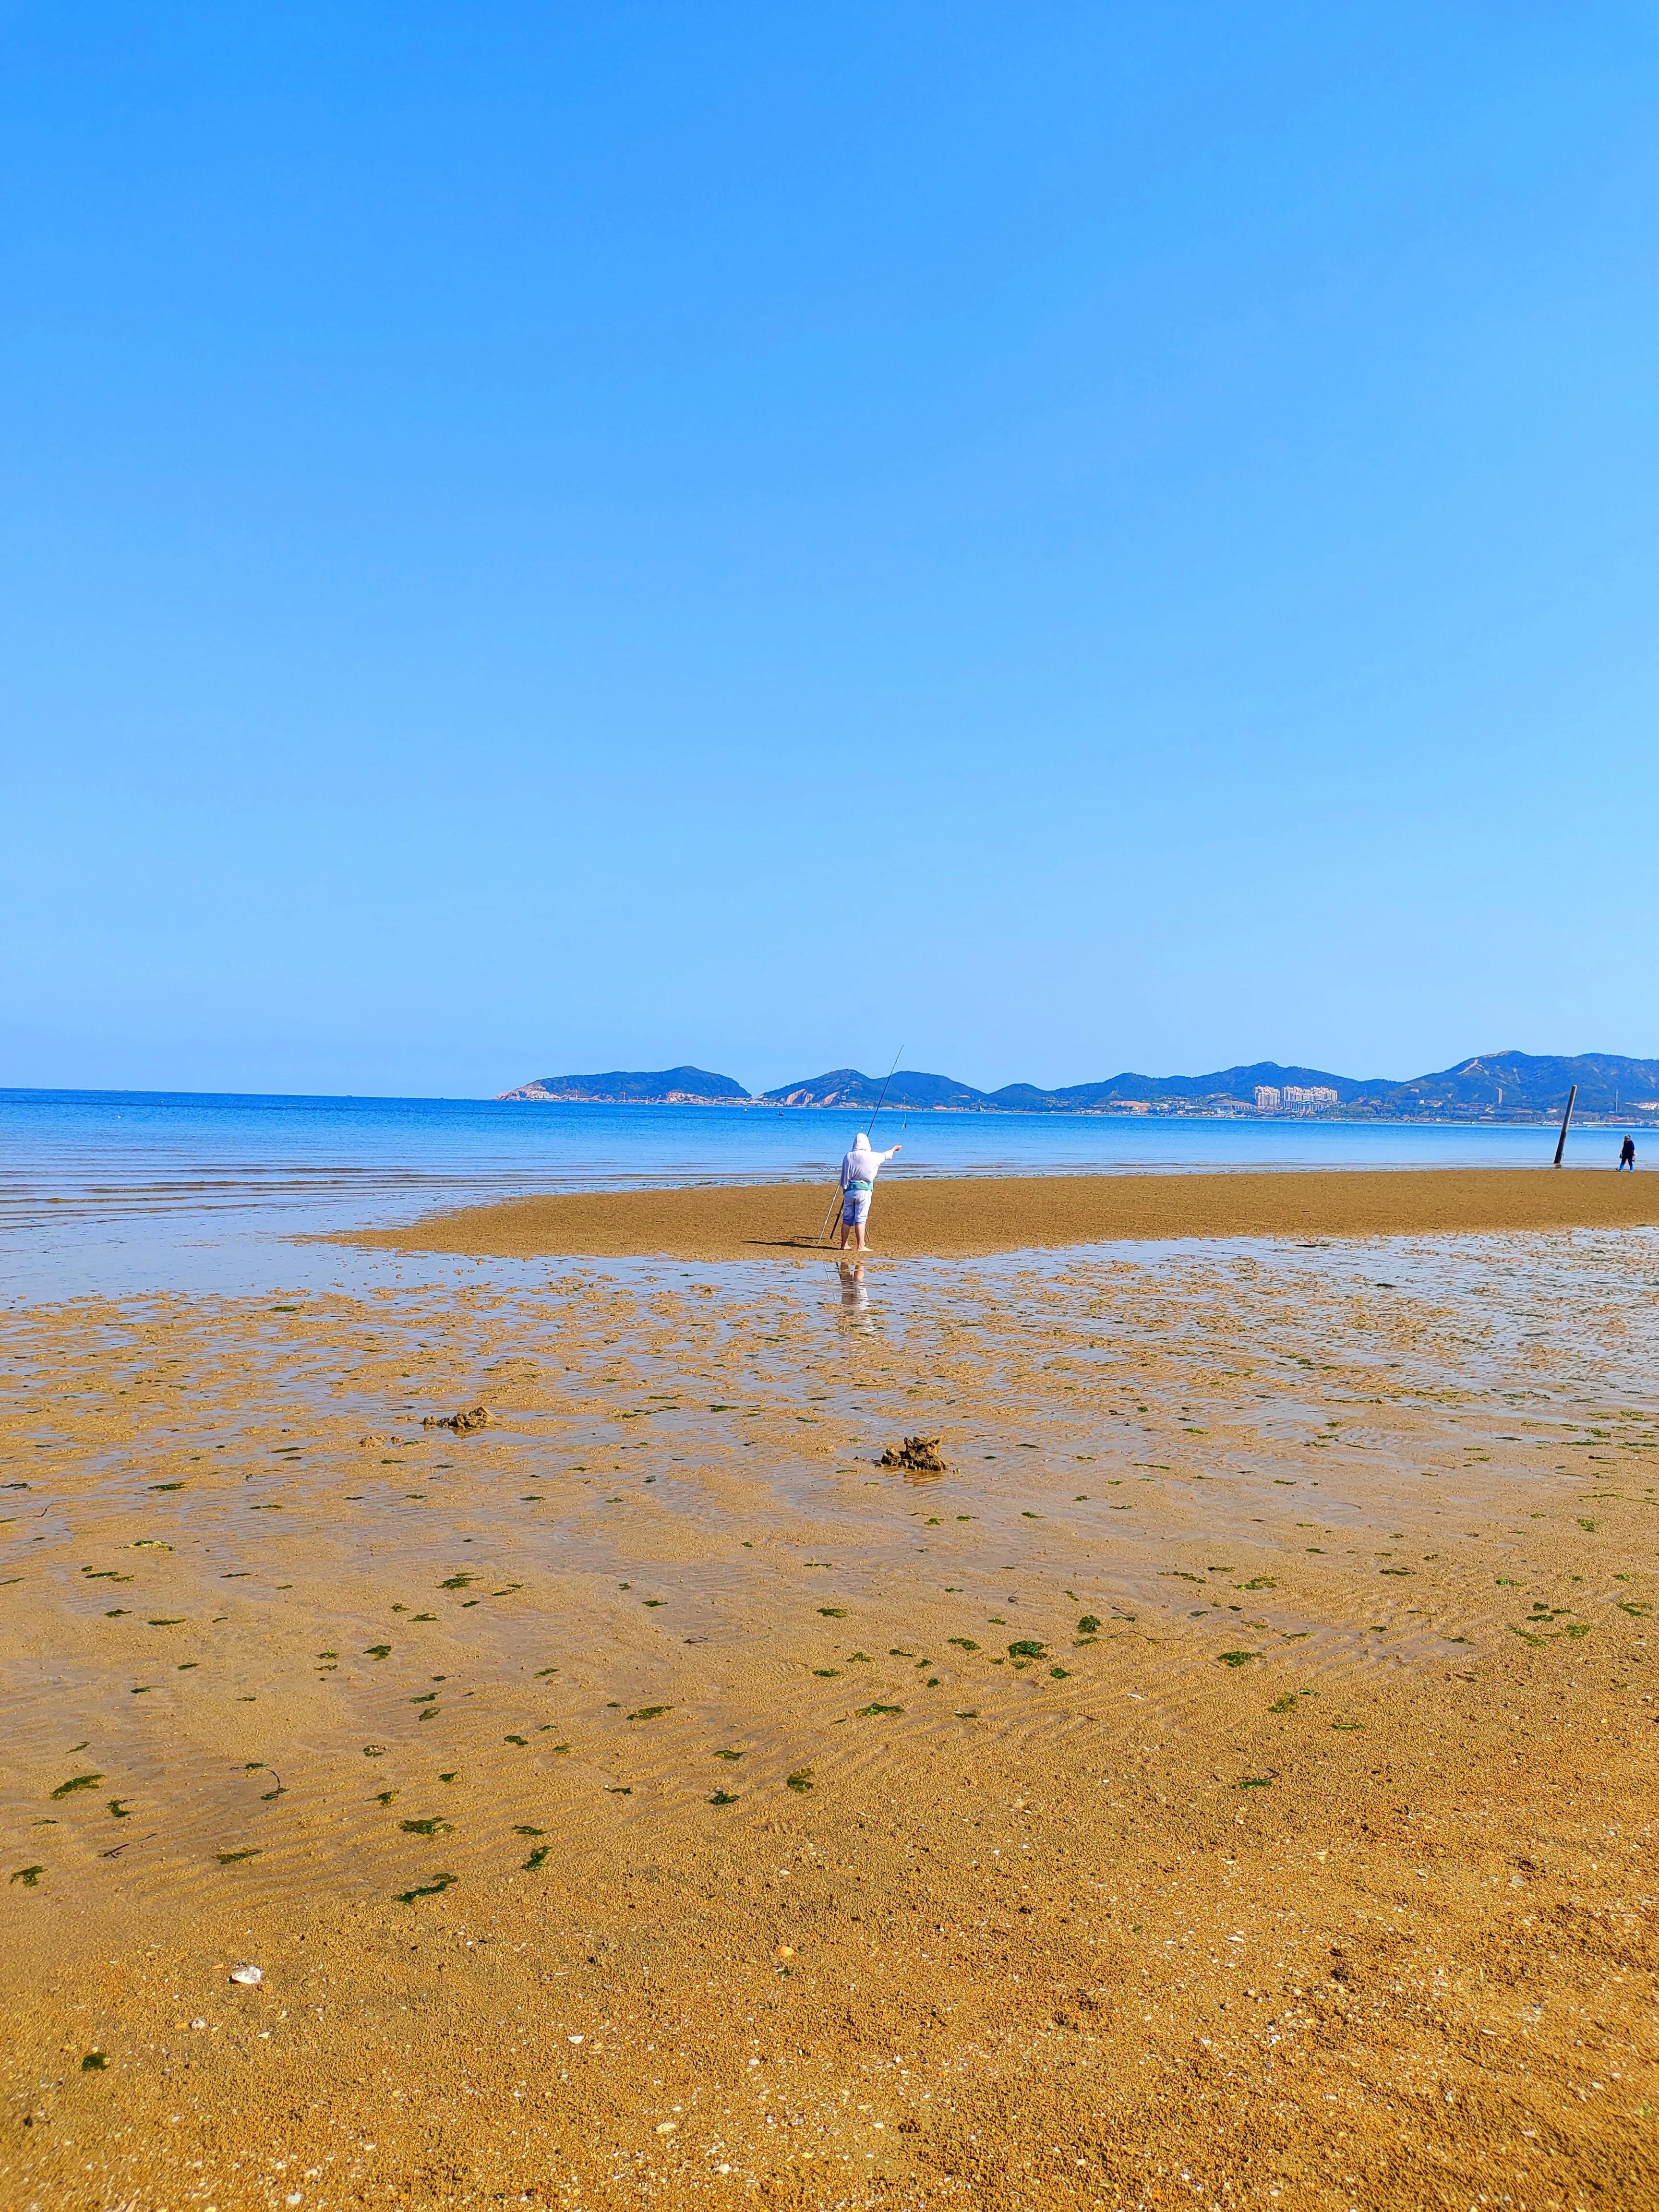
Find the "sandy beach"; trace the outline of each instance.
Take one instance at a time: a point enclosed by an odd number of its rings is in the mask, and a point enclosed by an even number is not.
[[[1652,6],[1240,5],[33,5],[6,10],[5,724],[0,1091],[0,2212],[1659,2212],[1659,1072],[1643,830],[1659,802],[1651,694],[1659,15]]]
[[[1659,1221],[1659,1182],[1586,1170],[1427,1170],[1083,1175],[913,1179],[890,1170],[878,1185],[869,1231],[873,1247],[890,1258],[965,1257],[1129,1239],[1258,1237],[1341,1237],[1649,1225]],[[834,1194],[832,1185],[778,1184],[543,1195],[436,1213],[405,1228],[360,1231],[343,1240],[388,1249],[489,1256],[658,1256],[706,1260],[788,1256],[815,1249]]]
[[[1040,1196],[1165,1224],[1219,1202],[1305,1209],[1253,1245],[1079,1250],[842,1271],[829,1260],[474,1267],[367,1291],[324,1288],[325,1248],[301,1249],[288,1296],[79,1300],[8,1316],[0,1663],[6,1696],[3,2205],[90,2212],[460,2205],[965,2208],[1632,2206],[1659,2195],[1653,2008],[1654,1236],[1609,1227],[1352,1237],[1367,1204],[1639,1208],[1639,1178],[1480,1178],[1210,1177]],[[533,1203],[593,1220],[817,1202],[801,1189]],[[957,1218],[948,1188],[895,1182],[878,1196],[888,1243]],[[881,1466],[883,1450],[916,1432],[939,1437],[944,1474]],[[422,1424],[482,1402],[490,1423],[470,1435]]]

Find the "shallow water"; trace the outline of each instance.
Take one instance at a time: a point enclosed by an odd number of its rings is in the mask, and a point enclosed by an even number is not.
[[[434,1101],[0,1091],[0,1298],[171,1287],[247,1291],[297,1277],[284,1239],[364,1224],[405,1222],[428,1210],[538,1191],[830,1178],[857,1117],[812,1109],[623,1107]],[[1173,1171],[1224,1169],[1524,1165],[1548,1158],[1554,1133],[1538,1127],[1018,1115],[893,1114],[876,1128],[884,1143],[902,1141],[904,1175]],[[1570,1158],[1585,1162],[1615,1156],[1620,1133],[1596,1127],[1571,1139]]]
[[[441,1872],[465,1881],[596,1818],[629,1827],[782,1790],[790,1773],[864,1771],[917,1733],[971,1760],[975,1730],[1073,1727],[1103,1698],[1138,1701],[1166,1732],[1197,1726],[1217,1658],[1295,1667],[1294,1688],[1346,1712],[1377,1668],[1490,1664],[1512,1637],[1585,1635],[1655,1595],[1645,1529],[1622,1526],[1650,1487],[1659,1234],[1152,1249],[903,1267],[476,1265],[364,1260],[350,1287],[252,1299],[169,1294],[15,1313],[0,1524],[5,1694],[14,1756],[2,1806],[9,1869],[34,1864],[66,1898],[112,1881],[156,1892],[234,1881],[266,1893],[343,1883],[387,1896]],[[951,1474],[919,1480],[878,1466],[881,1448],[915,1429],[944,1434]],[[465,1439],[420,1422],[483,1399],[495,1423]],[[1564,1564],[1590,1524],[1617,1533],[1615,1554]]]

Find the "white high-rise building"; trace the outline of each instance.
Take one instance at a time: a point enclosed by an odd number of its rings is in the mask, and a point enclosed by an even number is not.
[[[1255,1099],[1257,1110],[1268,1113],[1316,1111],[1339,1103],[1339,1093],[1330,1086],[1285,1085],[1282,1086],[1255,1085]]]

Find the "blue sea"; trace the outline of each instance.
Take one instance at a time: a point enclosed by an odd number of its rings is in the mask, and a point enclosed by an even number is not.
[[[830,1178],[859,1122],[844,1110],[503,1103],[495,1101],[0,1090],[0,1296],[17,1298],[181,1287],[251,1288],[296,1279],[295,1236],[412,1219],[425,1212],[532,1192]],[[929,1175],[1547,1164],[1556,1139],[1553,1127],[1226,1119],[887,1112],[874,1128],[877,1143],[904,1146],[894,1172]],[[1570,1162],[1612,1165],[1621,1133],[1599,1125],[1569,1138]]]

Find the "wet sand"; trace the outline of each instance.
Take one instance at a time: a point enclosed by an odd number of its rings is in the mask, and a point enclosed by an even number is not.
[[[878,1185],[869,1232],[872,1245],[887,1257],[965,1257],[1121,1240],[1270,1236],[1341,1237],[1649,1225],[1659,1221],[1659,1182],[1601,1170],[1480,1169],[910,1179],[890,1169]],[[404,1251],[500,1256],[660,1256],[713,1260],[823,1249],[818,1232],[836,1194],[829,1183],[542,1195],[439,1213],[405,1227],[362,1231],[337,1240]]]
[[[1627,2207],[1659,2198],[1653,1996],[1656,1237],[1584,1232],[1115,1252],[843,1273],[831,1264],[476,1269],[462,1282],[266,1297],[87,1300],[8,1316],[0,1528],[0,1683],[4,1693],[1,2205],[146,2212],[445,2205],[1094,2208]],[[878,1467],[884,1445],[937,1431],[951,1472],[921,1479]],[[483,1401],[492,1425],[463,1437],[421,1420]]]

